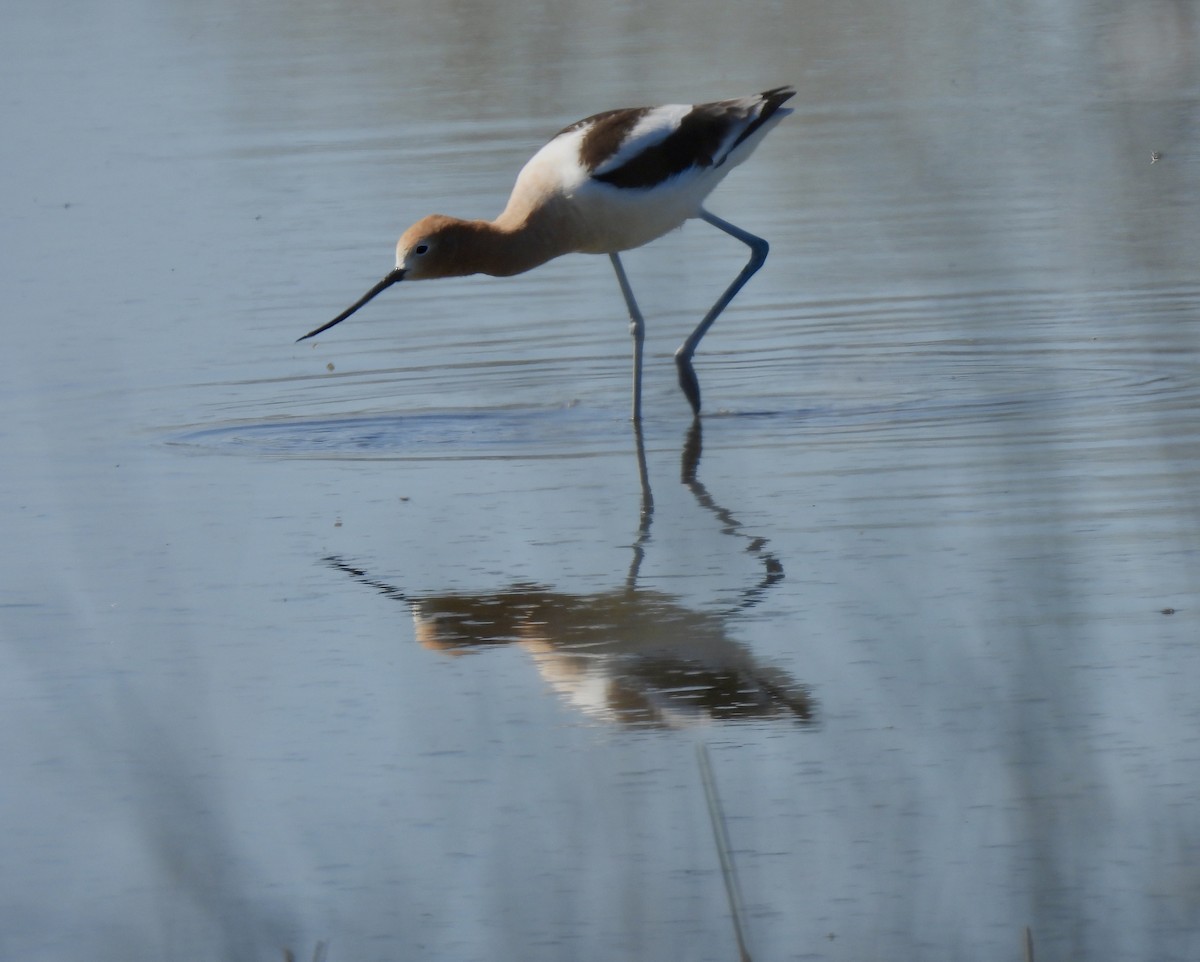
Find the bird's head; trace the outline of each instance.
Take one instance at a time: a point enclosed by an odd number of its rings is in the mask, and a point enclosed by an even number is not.
[[[479,228],[475,223],[434,213],[415,223],[402,234],[396,246],[396,270],[402,271],[405,278],[414,280],[465,276],[479,272],[470,255],[478,245]]]

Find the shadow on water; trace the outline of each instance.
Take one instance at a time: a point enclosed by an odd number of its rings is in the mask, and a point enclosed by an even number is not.
[[[314,949],[312,958],[312,962],[325,962],[327,955],[327,944],[324,942],[318,942]],[[295,962],[295,955],[291,949],[285,948],[283,951],[283,956],[284,962]]]
[[[483,594],[412,594],[338,555],[322,559],[331,567],[407,606],[415,624],[417,641],[425,647],[454,656],[498,645],[516,645],[527,651],[545,680],[566,702],[590,717],[632,726],[669,729],[704,721],[736,721],[784,718],[809,726],[815,722],[815,703],[809,691],[778,668],[761,663],[746,646],[730,637],[729,626],[736,616],[760,603],[767,592],[784,578],[784,569],[764,538],[748,535],[730,511],[717,503],[697,476],[702,447],[699,421],[688,434],[682,453],[681,479],[700,505],[720,520],[723,534],[742,541],[761,566],[761,575],[739,592],[736,603],[719,612],[693,610],[669,593],[639,586],[639,572],[649,543],[654,511],[641,428],[635,428],[641,489],[640,522],[624,584],[617,589],[585,594],[562,592],[549,585],[520,583]]]

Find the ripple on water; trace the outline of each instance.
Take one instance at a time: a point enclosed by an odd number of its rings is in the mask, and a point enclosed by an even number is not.
[[[607,412],[587,411],[577,408],[552,409],[502,409],[404,413],[232,421],[176,433],[167,440],[177,446],[221,453],[277,457],[343,460],[401,460],[476,459],[492,457],[585,457],[630,448],[630,423]]]
[[[950,516],[959,498],[965,516],[977,512],[980,492],[1021,490],[1023,514],[1037,514],[1031,497],[1058,511],[1065,489],[1121,478],[1121,497],[1158,496],[1195,465],[1200,448],[1200,399],[1194,314],[1200,295],[1196,289],[1150,288],[1105,292],[1025,290],[812,301],[745,312],[735,338],[715,337],[699,362],[706,389],[705,438],[712,450],[763,451],[773,474],[828,475],[838,490],[852,491],[854,477],[870,478],[870,497],[896,502],[938,491]],[[634,447],[625,402],[627,359],[567,337],[563,354],[498,363],[487,348],[463,346],[462,335],[436,325],[416,364],[382,370],[377,363],[330,378],[294,377],[253,385],[258,410],[311,410],[314,402],[360,413],[225,419],[176,431],[169,443],[193,450],[267,457],[345,460],[446,460],[628,456]],[[650,357],[652,402],[643,432],[650,451],[679,451],[690,420],[656,354]],[[572,397],[579,384],[597,385],[583,403],[521,404],[520,396],[532,383],[539,394]],[[404,407],[428,399],[435,378],[438,391],[477,402],[451,408]],[[727,470],[746,471],[746,456],[734,458]],[[506,395],[515,404],[481,406]],[[721,461],[709,457],[704,470],[718,469]],[[401,410],[377,412],[397,399]]]

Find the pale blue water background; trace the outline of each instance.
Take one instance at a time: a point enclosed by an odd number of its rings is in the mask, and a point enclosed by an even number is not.
[[[0,592],[0,959],[277,959],[327,940],[330,959],[734,959],[736,951],[693,746],[708,743],[728,818],[754,959],[1019,959],[1028,925],[1040,959],[1193,960],[1200,956],[1200,356],[1200,84],[1195,3],[633,4],[46,4],[17,0],[0,32],[6,376],[0,384],[4,545]],[[399,287],[315,344],[291,342],[353,300],[389,268],[395,235],[424,212],[493,216],[523,160],[560,126],[608,106],[737,95],[784,83],[797,84],[796,112],[711,199],[713,211],[771,240],[771,259],[705,341],[697,360],[707,410],[699,465],[686,466],[688,414],[669,355],[743,259],[740,245],[697,223],[625,259],[648,321],[646,459],[655,505],[647,527],[628,412],[629,351],[620,295],[604,258],[567,257],[526,276]],[[718,697],[720,672],[788,690],[792,708],[773,714]],[[652,681],[682,677],[687,697],[721,703],[712,718]]]

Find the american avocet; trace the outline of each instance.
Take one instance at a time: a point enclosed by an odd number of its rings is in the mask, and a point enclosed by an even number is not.
[[[535,154],[520,171],[505,210],[493,221],[462,220],[438,214],[427,216],[406,230],[396,245],[396,267],[343,313],[297,340],[308,339],[340,323],[388,287],[400,281],[464,276],[479,273],[502,277],[522,273],[569,252],[608,254],[629,311],[634,347],[633,420],[641,417],[641,379],[644,324],[618,253],[644,245],[696,216],[748,245],[751,259],[675,353],[681,387],[698,417],[700,406],[699,382],[692,366],[693,352],[713,322],[766,259],[769,243],[708,212],[701,203],[732,168],[746,159],[769,130],[791,110],[780,108],[796,91],[783,86],[752,96],[702,104],[617,109],[597,114],[567,126]]]

